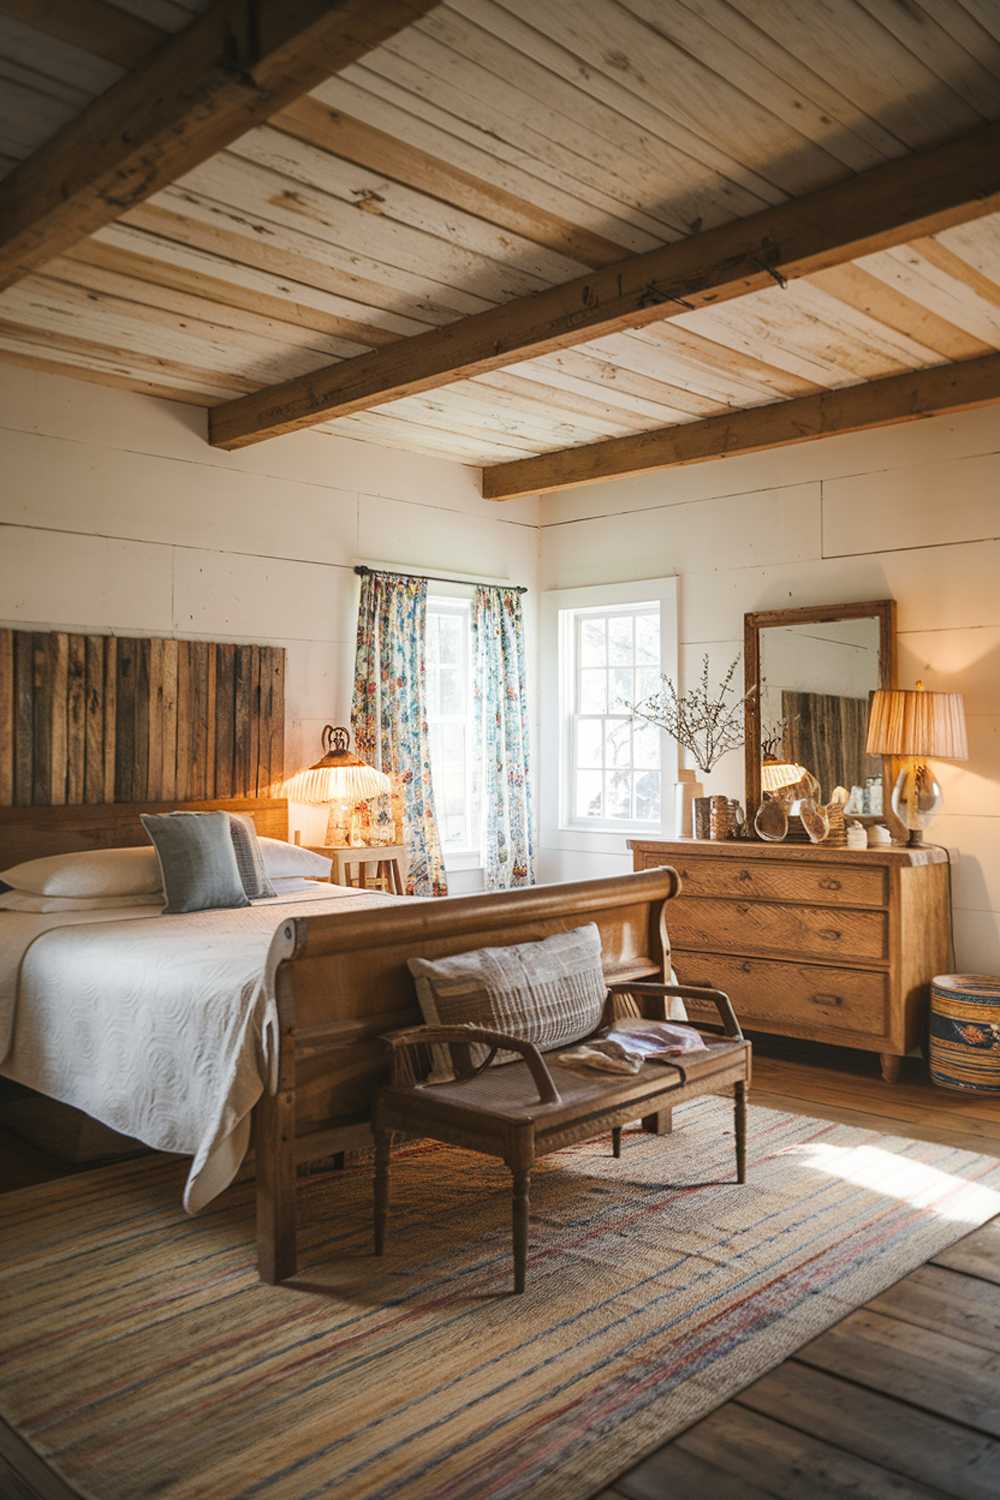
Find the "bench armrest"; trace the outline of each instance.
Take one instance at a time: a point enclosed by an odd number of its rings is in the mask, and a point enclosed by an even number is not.
[[[665,1000],[668,996],[715,1003],[726,1036],[734,1039],[743,1040],[743,1034],[729,997],[722,991],[706,987],[682,985],[670,985],[648,982],[632,982],[625,981],[608,986],[611,994],[629,994],[654,996]],[[666,1007],[664,1003],[662,1019],[666,1019]]]
[[[469,1044],[482,1044],[490,1049],[488,1057],[477,1069],[469,1063],[464,1076],[475,1076],[491,1063],[498,1050],[509,1050],[519,1053],[527,1064],[539,1094],[539,1103],[559,1104],[561,1097],[541,1054],[534,1044],[517,1037],[474,1026],[441,1026],[425,1025],[387,1034],[383,1038],[393,1051],[393,1083],[398,1086],[413,1085],[412,1069],[398,1066],[400,1053],[410,1047],[449,1044],[464,1048],[467,1061]]]

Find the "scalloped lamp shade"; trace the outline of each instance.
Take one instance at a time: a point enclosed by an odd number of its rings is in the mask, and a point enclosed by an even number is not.
[[[963,761],[969,759],[963,694],[925,691],[919,683],[913,690],[897,689],[877,690],[873,695],[870,711],[866,747],[866,754],[940,758]]]
[[[311,767],[298,773],[283,784],[281,794],[293,802],[317,804],[333,802],[354,804],[391,791],[391,784],[388,776],[363,762],[349,750],[349,732],[345,729],[326,726],[323,732],[324,757]]]

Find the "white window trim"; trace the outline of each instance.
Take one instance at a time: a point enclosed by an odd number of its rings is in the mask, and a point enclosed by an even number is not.
[[[539,762],[540,848],[579,852],[623,853],[627,837],[673,837],[673,784],[677,779],[678,757],[676,742],[661,734],[661,824],[634,823],[593,828],[572,821],[568,803],[571,792],[568,773],[570,749],[573,650],[566,650],[566,638],[574,623],[572,611],[634,605],[655,601],[660,607],[661,639],[661,672],[678,681],[677,578],[667,578],[546,591],[541,595],[540,630],[541,740]]]

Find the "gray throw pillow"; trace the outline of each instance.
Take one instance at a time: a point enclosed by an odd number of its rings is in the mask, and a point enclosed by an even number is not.
[[[229,813],[221,812],[178,812],[158,815],[140,814],[141,820],[154,846],[159,862],[166,901],[162,911],[168,915],[212,909],[245,907],[250,904],[243,886],[234,848]]]
[[[267,874],[265,863],[252,816],[248,814],[229,814],[231,836],[240,876],[246,896],[251,900],[274,897],[277,893]]]
[[[425,1023],[432,1025],[477,1025],[533,1042],[542,1051],[567,1046],[593,1033],[600,1023],[607,994],[599,929],[593,922],[538,941],[497,948],[486,948],[438,960],[408,959]],[[431,1082],[443,1082],[454,1076],[446,1049],[434,1047]],[[473,1061],[478,1064],[488,1053],[484,1046],[469,1048]],[[514,1060],[519,1055],[501,1050],[494,1063]]]

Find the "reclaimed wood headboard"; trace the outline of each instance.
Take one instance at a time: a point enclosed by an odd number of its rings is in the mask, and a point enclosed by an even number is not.
[[[176,810],[199,811],[220,810],[251,814],[259,835],[288,840],[288,804],[285,798],[234,798],[182,802],[134,803],[76,806],[71,805],[22,808],[0,808],[0,870],[28,860],[58,854],[101,848],[142,846],[150,842],[138,816],[141,812],[158,813]]]
[[[0,808],[57,805],[186,802],[200,799],[262,797],[277,789],[284,777],[284,648],[195,641],[0,629]]]

